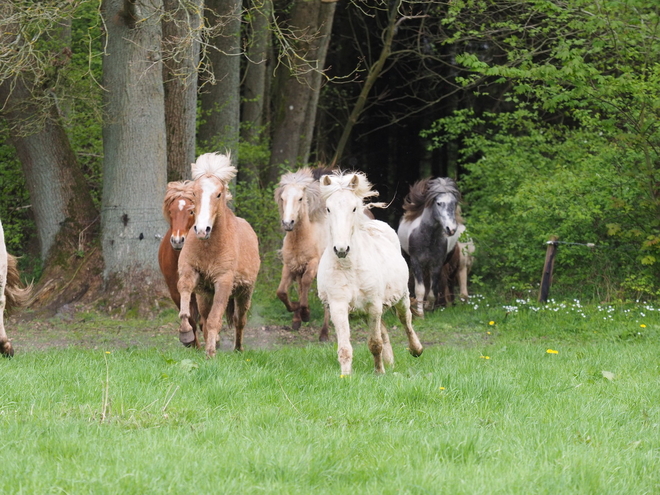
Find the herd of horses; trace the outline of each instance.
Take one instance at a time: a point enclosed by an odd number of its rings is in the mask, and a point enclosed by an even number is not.
[[[284,236],[281,254],[283,265],[277,296],[293,316],[292,327],[297,329],[310,319],[309,291],[315,279],[325,313],[319,339],[327,342],[330,320],[335,329],[341,374],[350,374],[352,370],[349,315],[354,312],[366,313],[369,327],[368,346],[373,356],[376,373],[385,373],[385,365],[393,364],[393,352],[382,316],[386,308],[394,309],[407,335],[409,352],[415,357],[421,355],[423,348],[412,326],[413,313],[423,318],[425,306],[432,309],[453,302],[454,287],[458,282],[461,299],[467,298],[467,274],[470,268],[474,246],[464,234],[465,228],[460,215],[460,194],[455,182],[448,178],[425,179],[414,184],[404,201],[404,215],[396,232],[386,223],[375,219],[370,210],[387,205],[367,200],[379,195],[363,173],[304,168],[283,175],[275,191]],[[179,339],[186,346],[202,347],[201,333],[207,357],[215,356],[223,320],[234,329],[234,350],[241,351],[243,334],[260,265],[258,237],[248,222],[234,214],[228,203],[232,198],[229,187],[237,172],[228,155],[209,153],[200,156],[192,166],[191,180],[168,183],[162,211],[170,226],[159,247],[158,260],[172,299],[179,309]],[[15,258],[5,252],[4,236],[0,236],[0,352],[10,356],[13,352],[2,325],[3,306],[25,304],[32,288],[20,286]],[[298,301],[293,301],[288,292],[297,283]]]

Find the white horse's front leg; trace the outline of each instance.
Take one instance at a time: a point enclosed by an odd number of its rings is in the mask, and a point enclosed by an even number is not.
[[[368,339],[368,346],[373,356],[374,360],[375,372],[378,374],[384,374],[385,372],[383,360],[383,344],[382,327],[381,329],[382,304],[375,302],[369,309],[369,323],[370,333]]]
[[[423,351],[423,347],[414,330],[412,324],[412,315],[410,309],[410,302],[409,297],[405,296],[394,306],[399,319],[403,325],[407,335],[409,343],[408,351],[415,357],[417,357],[421,355]]]
[[[338,347],[338,358],[342,375],[350,375],[352,371],[352,358],[353,352],[350,340],[350,331],[348,305],[347,303],[340,302],[338,303],[330,303],[330,316],[336,331]]]

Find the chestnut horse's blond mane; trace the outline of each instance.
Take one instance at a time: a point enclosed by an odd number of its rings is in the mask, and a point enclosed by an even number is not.
[[[322,192],[323,201],[335,192],[341,190],[350,190],[358,197],[363,200],[370,197],[377,197],[380,193],[373,189],[371,184],[364,173],[360,172],[348,172],[336,171],[328,176],[334,180],[330,184],[325,186]],[[376,207],[383,208],[387,207],[387,203],[368,203],[364,205],[367,209]]]
[[[192,164],[192,179],[195,180],[205,175],[212,176],[227,184],[236,176],[237,170],[231,163],[230,153],[226,155],[218,153],[206,153],[198,157],[195,163]]]
[[[298,185],[304,187],[308,205],[308,212],[310,221],[315,222],[320,220],[324,214],[324,203],[321,198],[320,191],[319,182],[315,177],[313,171],[309,168],[303,168],[294,172],[290,172],[283,175],[275,191],[275,197],[281,212],[282,204],[282,193],[285,187],[291,185]]]
[[[447,193],[453,194],[457,201],[461,201],[460,193],[454,180],[450,178],[427,178],[419,181],[412,185],[408,194],[405,198],[403,206],[404,212],[404,218],[411,221],[420,216],[426,207],[430,206],[438,194]]]
[[[168,223],[170,222],[169,208],[175,200],[184,199],[194,204],[194,199],[191,187],[192,181],[185,180],[187,181],[176,181],[168,183],[166,192],[163,203],[163,214]]]

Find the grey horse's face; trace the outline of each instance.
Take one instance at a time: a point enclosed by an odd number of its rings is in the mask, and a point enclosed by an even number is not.
[[[440,193],[434,198],[434,202],[432,208],[433,219],[443,227],[445,235],[451,236],[455,233],[458,226],[456,219],[456,210],[458,203],[456,197],[450,193]]]

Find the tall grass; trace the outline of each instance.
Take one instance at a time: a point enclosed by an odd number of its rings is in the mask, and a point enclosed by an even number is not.
[[[201,353],[174,345],[177,334],[153,333],[164,321],[136,322],[121,331],[144,333],[129,347],[116,345],[117,323],[83,314],[66,327],[89,325],[99,338],[82,346],[36,350],[28,345],[32,329],[25,323],[15,330],[16,341],[25,343],[13,359],[0,361],[0,430],[3,434],[0,455],[2,493],[427,493],[657,493],[660,489],[660,342],[660,318],[655,307],[586,307],[576,302],[552,304],[541,308],[525,300],[514,307],[477,300],[473,304],[438,311],[415,325],[427,349],[418,360],[407,354],[401,329],[393,329],[396,363],[382,378],[372,374],[373,362],[365,343],[364,325],[356,320],[354,376],[340,378],[334,345],[276,346],[270,350],[250,349],[242,354],[226,352],[206,361]],[[65,325],[51,320],[51,329],[56,335]]]

